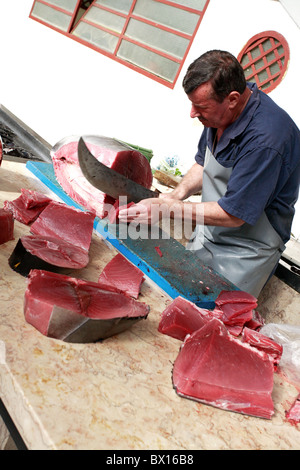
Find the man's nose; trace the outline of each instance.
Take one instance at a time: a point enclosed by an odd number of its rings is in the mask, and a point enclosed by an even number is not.
[[[199,111],[192,105],[190,113],[190,117],[193,118],[199,117],[200,115]]]

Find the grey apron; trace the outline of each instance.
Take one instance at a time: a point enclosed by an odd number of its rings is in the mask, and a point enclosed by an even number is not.
[[[277,265],[285,246],[282,240],[270,223],[264,212],[254,226],[245,223],[240,227],[222,227],[197,225],[187,248],[195,251],[203,264],[209,266],[236,285],[239,289],[248,292],[257,297]],[[233,168],[225,168],[219,164],[207,146],[204,165],[202,201],[217,201],[225,194],[228,182]]]

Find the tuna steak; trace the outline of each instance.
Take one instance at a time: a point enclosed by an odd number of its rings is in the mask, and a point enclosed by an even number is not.
[[[87,209],[95,212],[97,216],[101,218],[105,217],[115,202],[115,199],[103,193],[91,185],[82,174],[78,160],[77,150],[79,137],[71,136],[57,143],[52,149],[51,154],[54,170],[57,180],[67,194],[76,202]],[[137,183],[142,185],[148,189],[150,189],[152,182],[152,173],[150,165],[147,159],[144,155],[128,146],[112,138],[101,136],[83,136],[84,140],[91,153],[102,163]]]
[[[30,230],[32,234],[42,237],[61,240],[82,248],[82,249],[89,250],[93,229],[93,225],[95,216],[94,213],[88,212],[84,212],[80,210],[59,202],[51,201],[38,218],[31,226]]]
[[[21,195],[16,199],[12,201],[5,200],[4,204],[4,208],[12,213],[14,218],[25,225],[29,225],[34,222],[51,200],[51,199],[44,195],[40,193],[22,188],[21,191]]]
[[[279,344],[272,340],[268,337],[257,331],[254,331],[246,327],[244,327],[242,335],[242,340],[255,347],[259,350],[264,352],[269,355],[270,359],[274,364],[274,369],[276,370],[279,363],[282,355],[283,349],[282,345]]]
[[[31,226],[31,231],[33,235],[23,236],[18,242],[14,250],[9,259],[9,264],[15,271],[24,276],[28,276],[31,269],[42,269],[52,271],[59,271],[63,268],[79,269],[85,267],[89,261],[89,249],[93,232],[94,214],[89,212],[85,212],[55,201],[51,201],[36,220]]]
[[[28,277],[24,303],[24,313],[26,321],[33,326],[44,335],[69,342],[92,342],[107,338],[130,328],[133,324],[142,319],[146,319],[149,312],[149,306],[130,297],[112,287],[104,286],[98,283],[73,278],[63,275],[40,270],[32,270]]]
[[[11,212],[1,208],[0,211],[0,244],[6,243],[6,242],[14,239],[14,220],[13,216]]]
[[[175,361],[172,375],[173,385],[178,395],[223,409],[263,418],[270,419],[274,412],[273,402],[271,397],[273,386],[273,363],[269,359],[268,355],[259,351],[231,336],[222,322],[218,319],[214,319],[186,338]]]
[[[258,301],[255,297],[248,293],[244,291],[236,290],[238,291],[227,291],[223,290],[225,291],[221,291],[217,298],[215,302],[218,307],[220,307],[226,304],[231,303],[229,304],[240,303],[247,303],[254,304]]]
[[[55,272],[66,269],[80,269],[86,266],[89,261],[88,251],[72,244],[59,239],[47,239],[28,235],[20,238],[14,250],[9,259],[9,264],[12,269],[23,276],[27,276],[32,269],[41,269]]]
[[[300,423],[300,394],[299,394],[292,406],[286,413],[286,417],[288,421],[292,424],[296,424]]]
[[[121,254],[117,254],[105,267],[99,277],[99,281],[102,285],[113,286],[132,297],[136,299],[138,298],[140,291],[142,282],[144,281],[144,276],[142,271],[131,263],[123,256]]]
[[[158,331],[179,340],[183,341],[187,335],[192,333],[203,326],[213,318],[212,314],[209,310],[203,309],[182,297],[177,297],[171,304],[167,306],[165,310],[162,312],[160,322],[158,327]]]

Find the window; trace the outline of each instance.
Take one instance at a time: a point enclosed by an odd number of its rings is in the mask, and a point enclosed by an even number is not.
[[[268,31],[259,34],[250,39],[238,56],[238,59],[244,70],[247,81],[256,82],[258,88],[267,93],[273,90],[282,80],[287,70],[289,59],[289,49],[288,44],[284,37],[275,31]]]
[[[34,19],[105,55],[170,87],[174,87],[183,64],[209,2],[208,0],[75,0],[35,0],[29,17]]]

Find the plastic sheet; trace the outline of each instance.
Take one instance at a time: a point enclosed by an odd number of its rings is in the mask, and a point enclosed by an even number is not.
[[[283,346],[283,351],[279,366],[280,369],[284,374],[295,386],[300,387],[300,326],[297,326],[285,324],[279,324],[271,323],[264,326],[260,331],[260,333],[264,334]]]

